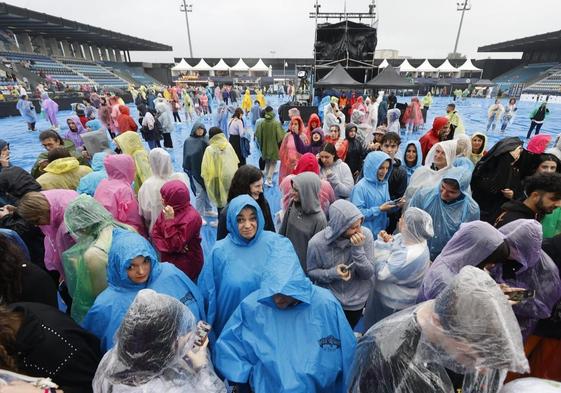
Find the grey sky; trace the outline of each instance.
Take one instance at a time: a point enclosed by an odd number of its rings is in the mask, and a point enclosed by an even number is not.
[[[191,0],[193,12],[189,14],[194,57],[272,57],[271,51],[275,51],[275,57],[311,57],[314,37],[314,21],[307,16],[313,9],[314,0]],[[172,45],[174,52],[131,53],[132,60],[171,62],[173,56],[187,56],[187,38],[184,15],[179,10],[180,0],[98,0],[86,2],[74,0],[6,0],[11,4],[143,38]],[[377,0],[379,18],[378,49],[399,49],[400,55],[418,57],[444,57],[452,51],[460,15],[456,10],[456,0]],[[466,13],[459,51],[472,57],[483,58],[488,54],[477,54],[477,46],[561,29],[559,21],[561,0],[472,0],[472,10]],[[320,0],[321,11],[343,11],[344,0]],[[370,0],[347,0],[347,11],[367,11]]]

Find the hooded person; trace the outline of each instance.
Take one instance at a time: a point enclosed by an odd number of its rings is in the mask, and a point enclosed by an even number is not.
[[[325,106],[324,111],[323,126],[324,132],[328,133],[332,125],[336,125],[341,128],[345,126],[345,117],[344,113],[339,110],[338,104],[332,101],[332,102]]]
[[[27,123],[29,131],[35,131],[35,124],[37,120],[37,114],[34,106],[32,102],[28,98],[26,94],[20,96],[17,102],[16,107],[24,121]]]
[[[58,127],[57,115],[59,108],[58,104],[50,98],[48,92],[43,92],[41,95],[41,102],[42,110],[45,114],[45,118],[50,122],[53,127]]]
[[[108,177],[104,164],[105,157],[109,154],[105,152],[100,152],[93,155],[91,166],[93,172],[87,174],[81,178],[78,186],[76,190],[79,194],[85,194],[93,196],[100,182]]]
[[[115,219],[134,228],[137,232],[143,236],[147,235],[145,226],[139,211],[139,207],[137,199],[131,185],[135,177],[135,172],[134,163],[131,157],[126,155],[107,155],[104,160],[104,165],[108,174],[108,178],[101,181],[98,186],[94,195],[95,200],[99,202],[102,206],[110,212]]]
[[[65,274],[65,282],[72,300],[70,314],[75,321],[80,323],[93,304],[96,298],[107,286],[107,269],[108,253],[112,244],[112,233],[114,228],[133,229],[129,226],[116,222],[110,212],[89,195],[80,195],[68,205],[64,214],[64,222],[71,236],[76,240],[76,244],[62,253],[62,261]]]
[[[208,215],[213,209],[205,189],[204,180],[201,174],[201,169],[204,153],[209,144],[207,136],[206,138],[207,131],[205,125],[197,121],[193,126],[189,138],[186,139],[183,146],[183,169],[188,175],[191,181],[191,187],[196,193],[196,198],[195,207],[201,216]]]
[[[279,173],[279,185],[287,175],[292,174],[301,155],[297,148],[296,138],[300,138],[303,144],[309,143],[306,136],[304,124],[302,120],[299,116],[293,116],[290,121],[288,131],[284,136],[279,149],[280,166]]]
[[[368,297],[372,284],[371,278],[374,272],[373,263],[373,236],[369,228],[361,226],[364,218],[358,208],[348,201],[342,200],[337,200],[330,206],[328,226],[312,238],[308,244],[307,263],[307,274],[314,283],[330,290],[340,302],[351,327],[354,327],[362,315],[362,310]]]
[[[25,195],[19,200],[16,212],[18,215],[30,224],[39,226],[44,235],[44,265],[48,271],[56,271],[62,277],[64,277],[64,270],[62,264],[62,253],[73,245],[74,241],[70,236],[64,223],[64,213],[69,203],[78,197],[77,191],[56,189],[52,190],[37,192],[30,192]]]
[[[324,143],[324,134],[322,128],[315,128],[311,133],[311,139],[310,144],[306,145],[300,136],[293,134],[294,143],[299,154],[303,154],[310,153],[316,155],[320,152],[322,147]]]
[[[418,168],[422,166],[423,159],[421,146],[419,141],[415,140],[409,140],[405,145],[405,149],[403,149],[401,159],[404,168],[406,169],[408,182],[409,183],[413,174]]]
[[[173,144],[172,140],[171,133],[175,131],[175,125],[171,108],[168,102],[158,102],[155,106],[156,114],[156,118],[159,122],[161,126],[163,135],[164,143],[164,148],[173,148]]]
[[[487,154],[486,148],[487,144],[487,137],[484,133],[476,132],[471,136],[471,140],[472,150],[470,156],[468,157],[472,162],[475,166],[479,162],[484,155]]]
[[[116,332],[115,347],[105,354],[96,372],[93,383],[94,393],[118,392],[159,392],[178,393],[188,391],[194,393],[225,393],[226,389],[223,383],[216,375],[209,361],[205,345],[196,354],[193,350],[197,336],[197,321],[190,309],[173,297],[157,293],[150,289],[140,290],[123,319],[122,324]]]
[[[433,145],[446,139],[450,129],[449,124],[449,119],[445,116],[440,117],[436,117],[433,121],[432,128],[425,134],[419,139],[421,146],[423,158],[427,156]]]
[[[405,110],[403,117],[403,120],[406,126],[406,132],[409,136],[412,132],[416,132],[424,123],[424,120],[420,102],[418,97],[412,97],[410,103]]]
[[[128,155],[133,158],[135,166],[134,188],[137,192],[142,185],[152,174],[152,172],[149,161],[148,154],[138,134],[132,131],[128,131],[122,133],[114,139],[117,144],[124,154]]]
[[[201,215],[190,205],[190,194],[187,186],[182,180],[170,180],[162,186],[160,191],[164,206],[151,231],[151,238],[162,259],[173,264],[187,275],[195,282],[203,266],[203,255],[200,232],[202,224]]]
[[[325,121],[325,110],[330,103],[331,102],[331,98],[330,96],[326,96],[321,99],[321,100],[318,107],[318,115],[320,119],[320,120]]]
[[[317,393],[343,393],[354,353],[356,341],[338,302],[328,290],[312,285],[296,261],[289,266],[270,266],[259,289],[247,296],[235,310],[217,342],[215,366],[228,380],[237,383],[249,383],[254,393],[264,393],[272,390],[286,392],[293,391]]]
[[[434,236],[432,220],[429,214],[420,209],[412,207],[405,211],[398,224],[399,234],[392,237],[384,233],[380,234],[374,244],[375,251],[374,276],[375,284],[372,288],[366,306],[364,314],[364,331],[368,329],[379,321],[394,313],[414,305],[425,274],[430,265],[430,254],[427,241]]]
[[[138,126],[134,120],[130,115],[130,110],[128,106],[124,105],[119,105],[119,111],[120,113],[117,118],[117,121],[120,132],[122,133],[126,131],[137,131]]]
[[[394,109],[389,109],[387,112],[387,131],[390,132],[394,132],[398,134],[400,133],[400,127],[401,129],[400,121],[401,111],[397,108],[392,108]]]
[[[109,251],[107,271],[108,286],[97,298],[82,322],[82,326],[100,338],[102,351],[106,352],[113,347],[115,335],[121,323],[123,318],[139,291],[143,289],[151,289],[156,292],[174,297],[190,308],[197,321],[205,319],[204,309],[200,293],[196,285],[183,273],[170,263],[160,261],[156,252],[147,240],[136,233],[118,228],[114,228],[112,235],[112,245]]]
[[[306,129],[306,136],[307,136],[309,140],[311,140],[312,132],[317,128],[321,128],[321,122],[320,118],[317,113],[312,113],[309,118],[308,121]]]
[[[87,130],[83,126],[78,116],[73,115],[66,120],[69,130],[64,134],[64,138],[69,140],[73,142],[74,146],[80,150],[84,144],[81,135],[87,133]]]
[[[504,235],[488,223],[481,221],[475,221],[462,224],[443,249],[439,256],[435,259],[426,272],[417,298],[418,302],[434,299],[451,283],[460,270],[466,266],[475,266],[481,269],[488,268],[494,263],[501,263],[507,258],[509,254]]]
[[[238,167],[239,160],[235,151],[226,138],[222,131],[217,127],[212,127],[209,131],[209,145],[205,150],[201,165],[201,176],[204,180],[204,185],[209,198],[214,205],[221,210],[227,203],[227,198],[232,179]]]
[[[499,213],[503,204],[511,199],[518,199],[522,196],[523,192],[519,167],[519,159],[521,155],[523,142],[518,137],[509,137],[499,141],[489,150],[488,154],[481,158],[473,172],[471,187],[475,201],[479,204],[481,211],[481,220],[493,223],[496,217]]]
[[[251,110],[252,102],[251,98],[250,91],[249,89],[246,89],[244,95],[242,99],[241,108],[246,114],[250,112]]]
[[[529,219],[521,219],[502,226],[499,230],[504,236],[510,252],[509,259],[516,260],[517,264],[498,264],[491,270],[491,274],[497,282],[506,284],[511,287],[535,290],[535,297],[514,305],[513,309],[521,328],[523,337],[527,338],[534,330],[539,320],[549,318],[555,305],[561,298],[561,282],[558,268],[552,260],[541,248],[543,238],[541,226],[537,221]]]
[[[461,388],[463,392],[498,393],[504,381],[507,371],[525,372],[529,370],[518,325],[509,302],[500,289],[488,274],[477,268],[469,266],[463,268],[446,289],[435,299],[404,310],[387,318],[370,328],[358,344],[348,384],[348,393],[434,392],[449,393]],[[463,381],[454,386],[446,370],[465,375]]]
[[[433,220],[435,231],[434,237],[428,241],[432,261],[438,256],[446,244],[458,229],[462,223],[479,220],[480,216],[480,211],[478,205],[467,192],[471,178],[470,173],[464,168],[452,168],[446,173],[437,187],[432,187],[428,186],[420,189],[414,194],[410,202],[409,207],[417,207],[429,213]]]
[[[345,130],[345,137],[347,144],[347,153],[344,161],[346,162],[349,167],[354,178],[357,179],[360,173],[362,172],[363,162],[366,152],[357,134],[358,128],[355,123],[347,123]]]
[[[371,152],[365,158],[363,171],[364,177],[359,181],[353,189],[350,200],[360,211],[364,218],[363,225],[370,230],[373,234],[377,234],[388,226],[389,222],[387,213],[396,206],[389,203],[390,199],[388,180],[392,171],[392,165],[390,156],[383,152]]]
[[[321,208],[319,196],[320,193],[321,181],[318,175],[311,172],[304,172],[295,176],[291,179],[292,185],[292,200],[288,208],[285,212],[279,232],[279,234],[285,236],[290,240],[294,247],[304,271],[307,271],[306,262],[308,243],[312,237],[327,226],[327,220],[325,214]]]
[[[264,230],[264,219],[263,214],[256,200],[248,195],[240,195],[230,201],[227,213],[227,221],[228,235],[223,239],[215,243],[198,279],[198,285],[203,295],[207,309],[207,321],[213,328],[209,335],[212,340],[219,337],[226,323],[236,308],[246,296],[259,288],[264,271],[268,265],[275,264],[293,263],[298,258],[290,241],[284,237],[273,232]]]
[[[279,186],[282,196],[281,202],[283,211],[286,211],[292,201],[293,194],[292,193],[292,179],[298,174],[306,172],[312,172],[319,176],[320,172],[320,168],[316,156],[311,153],[306,153],[300,158],[292,175],[286,176]],[[320,190],[319,194],[320,204],[323,211],[327,215],[330,204],[335,201],[335,194],[331,185],[328,181],[320,178]]]
[[[178,172],[174,172],[172,160],[170,154],[162,148],[155,148],[150,151],[149,156],[151,175],[147,178],[139,189],[138,196],[139,211],[148,229],[150,234],[155,222],[162,212],[163,206],[161,202],[161,196],[160,192],[161,188],[167,181],[177,179],[183,181],[187,186],[188,182],[188,178],[185,173]]]
[[[62,189],[67,189],[76,190],[82,177],[92,172],[91,168],[85,165],[80,165],[79,161],[75,158],[70,156],[70,154],[65,148],[59,147],[49,151],[48,157],[49,163],[44,169],[45,173],[38,177],[37,181],[41,186],[43,190]]]
[[[279,161],[279,147],[285,136],[281,123],[275,119],[275,114],[270,106],[265,109],[264,120],[257,124],[255,134],[255,140],[261,152],[261,156],[265,163],[265,169],[266,185],[270,187],[272,186],[272,180],[278,159]]]

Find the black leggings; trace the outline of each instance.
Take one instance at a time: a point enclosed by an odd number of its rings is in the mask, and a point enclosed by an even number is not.
[[[527,138],[531,138],[530,137],[535,127],[536,130],[536,135],[538,135],[543,124],[544,123],[537,123],[533,120],[532,119],[530,127],[527,134]]]
[[[173,144],[171,134],[169,133],[163,133],[164,147],[167,148],[173,148]]]
[[[178,112],[173,112],[174,121],[177,122],[181,122],[181,118]]]

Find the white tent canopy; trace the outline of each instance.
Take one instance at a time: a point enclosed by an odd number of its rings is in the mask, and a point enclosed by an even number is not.
[[[249,68],[245,62],[240,58],[238,62],[232,67],[230,67],[230,71],[249,71]]]
[[[431,73],[439,71],[438,70],[438,69],[429,63],[428,59],[424,59],[426,60],[418,67],[417,67],[416,71],[419,72]]]
[[[230,69],[230,67],[226,64],[222,58],[221,58],[217,64],[212,67],[213,70],[216,71],[229,71]]]
[[[438,67],[438,71],[442,73],[454,73],[458,72],[458,69],[451,64],[448,59],[446,59],[443,64]]]
[[[198,64],[191,68],[194,70],[197,71],[211,71],[212,69],[204,59],[201,59]]]
[[[468,71],[466,72],[473,71],[483,71],[483,70],[477,67],[472,63],[471,59],[467,59],[465,63],[457,69],[459,70],[457,71]]]
[[[268,72],[269,68],[265,65],[261,58],[260,58],[256,64],[250,68],[251,71],[264,72]]]
[[[190,71],[193,69],[186,61],[185,59],[181,59],[181,61],[170,70],[175,71],[180,71],[178,72]]]
[[[406,58],[401,65],[399,67],[400,72],[415,72],[418,70],[410,64]]]
[[[388,67],[389,65],[388,61],[385,58],[380,65],[377,67],[381,69],[384,68]]]

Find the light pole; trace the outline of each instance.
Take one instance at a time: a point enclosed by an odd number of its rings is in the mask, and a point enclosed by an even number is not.
[[[461,17],[457,35],[456,39],[453,53],[456,54],[463,22],[465,11],[467,11],[471,10],[471,5],[468,0],[459,0],[461,1],[457,1],[457,11],[461,11]]]
[[[187,30],[189,49],[189,53],[191,59],[193,56],[191,40],[190,32],[188,14],[190,12],[192,12],[192,4],[187,4],[186,0],[182,0],[183,3],[182,3],[180,7],[180,11],[185,13],[185,17]]]

